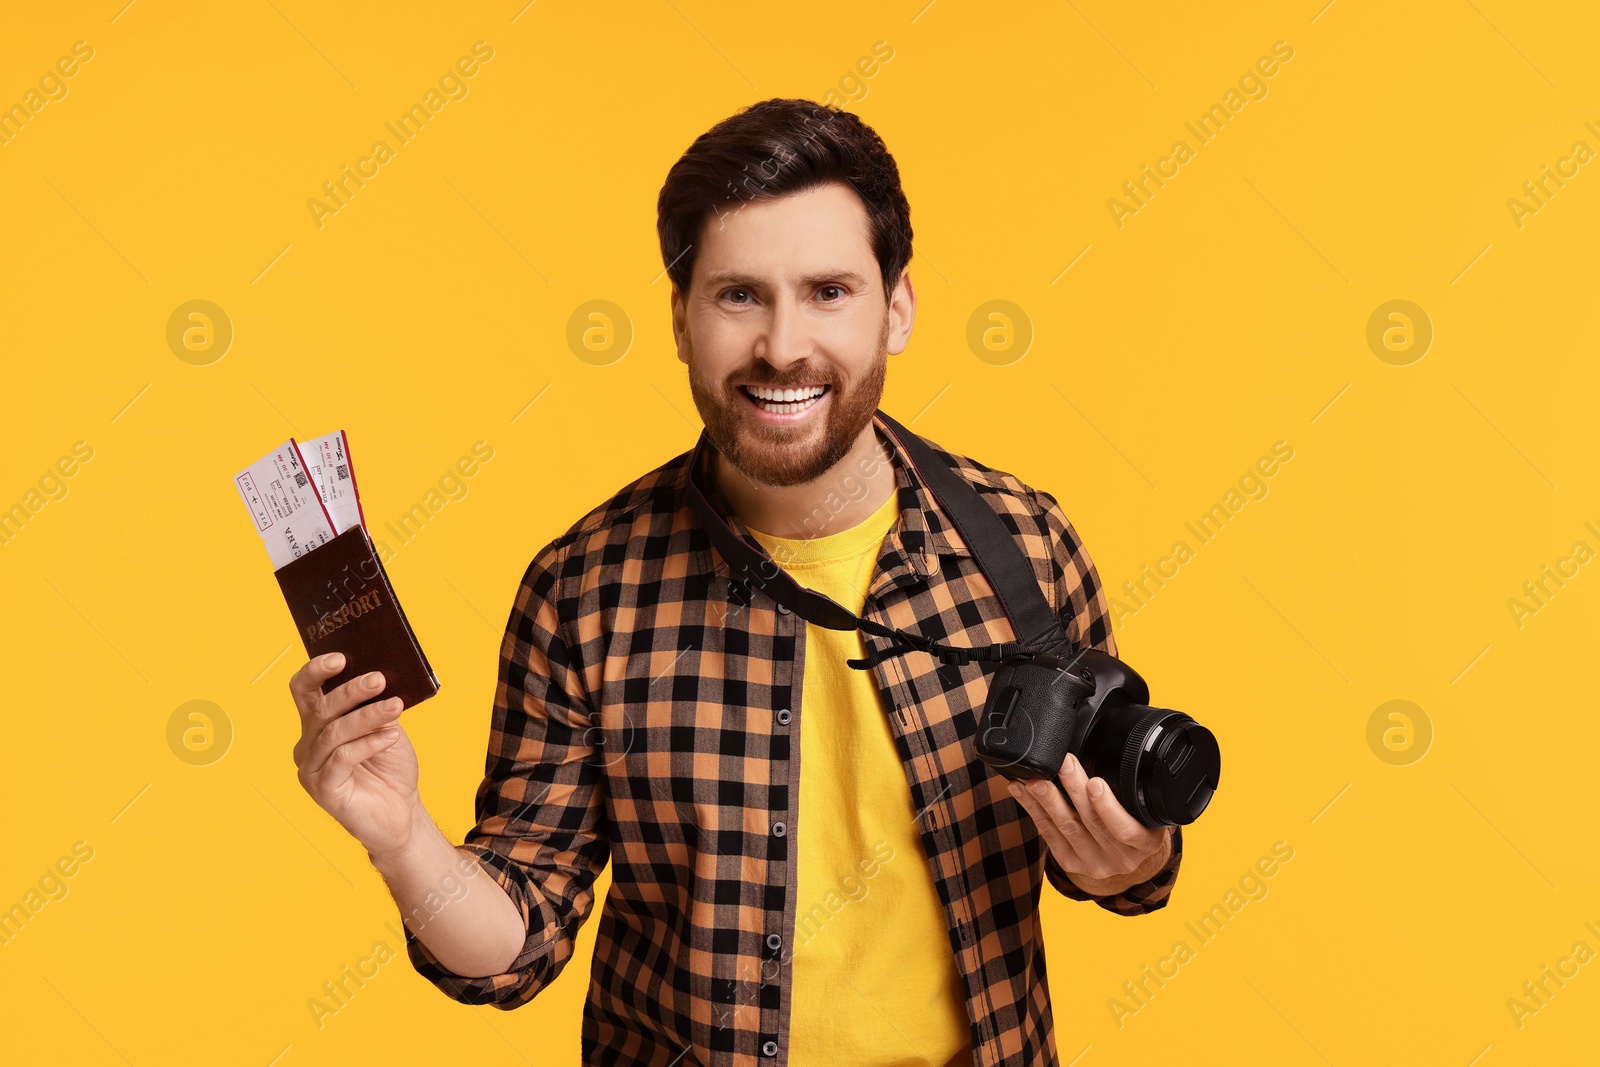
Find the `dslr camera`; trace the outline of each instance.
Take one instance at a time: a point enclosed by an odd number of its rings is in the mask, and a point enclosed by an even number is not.
[[[1002,660],[993,677],[978,730],[976,752],[983,762],[1010,779],[1056,778],[1068,753],[1076,755],[1088,777],[1102,777],[1127,811],[1149,828],[1192,823],[1204,811],[1219,783],[1220,751],[1213,733],[1183,712],[1149,706],[1149,691],[1144,679],[1117,658],[1089,648],[1062,657],[1033,653]]]

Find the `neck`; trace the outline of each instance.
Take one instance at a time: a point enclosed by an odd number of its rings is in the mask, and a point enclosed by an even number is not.
[[[750,529],[783,537],[805,539],[837,533],[858,525],[882,506],[896,487],[892,453],[870,421],[842,459],[813,481],[791,486],[772,486],[752,481],[713,450],[714,476],[717,486],[735,515]]]

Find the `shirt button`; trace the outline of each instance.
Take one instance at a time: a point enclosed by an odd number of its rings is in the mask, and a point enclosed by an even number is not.
[[[762,1055],[769,1057],[776,1057],[778,1048],[776,1041],[767,1040],[762,1046]]]
[[[772,829],[772,833],[779,838],[786,836],[786,826],[784,822],[778,821],[773,824]]]
[[[780,950],[782,943],[782,939],[780,934],[772,933],[766,936],[765,942],[768,948],[774,951]]]
[[[789,709],[785,708],[777,710],[776,719],[779,725],[788,725],[791,720],[791,713]]]
[[[790,610],[786,605],[779,604],[777,609],[780,614],[785,615],[790,614]]]

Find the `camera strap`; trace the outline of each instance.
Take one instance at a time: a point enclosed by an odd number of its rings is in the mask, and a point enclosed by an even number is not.
[[[710,503],[696,481],[706,450],[712,446],[703,430],[690,461],[687,491],[691,508],[715,547],[741,579],[766,591],[777,604],[813,624],[839,631],[857,630],[892,641],[890,645],[861,659],[846,660],[850,668],[867,669],[889,657],[909,651],[925,651],[947,664],[964,665],[971,661],[997,661],[1025,654],[1063,654],[1071,648],[1060,619],[1039,589],[1031,561],[1024,555],[998,515],[975,489],[921,438],[879,410],[877,419],[902,452],[910,479],[925,486],[952,521],[994,589],[1019,641],[975,647],[945,645],[913,632],[891,628],[860,617],[827,596],[801,586],[760,547],[738,535]]]

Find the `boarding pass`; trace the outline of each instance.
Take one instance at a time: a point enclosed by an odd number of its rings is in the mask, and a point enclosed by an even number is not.
[[[354,469],[350,459],[347,435],[341,430],[314,439],[300,445],[301,453],[331,519],[335,534],[342,533],[353,526],[365,523],[356,486]]]
[[[330,541],[336,536],[333,519],[325,505],[302,451],[295,439],[291,438],[235,476],[235,484],[264,542],[275,570]]]

